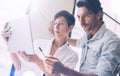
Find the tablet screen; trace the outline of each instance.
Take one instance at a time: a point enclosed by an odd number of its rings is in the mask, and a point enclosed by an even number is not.
[[[24,51],[29,54],[33,54],[34,53],[33,46],[32,31],[31,33],[32,29],[31,31],[31,26],[29,20],[30,22],[29,17],[30,16],[25,16],[25,17],[8,22],[10,23],[7,25],[11,27],[10,31],[12,31],[12,34],[9,39],[8,44],[8,50],[11,52]]]

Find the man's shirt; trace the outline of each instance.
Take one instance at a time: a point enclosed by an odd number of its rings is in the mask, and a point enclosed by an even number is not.
[[[86,33],[81,39],[77,40],[76,44],[78,48],[79,47],[82,47],[82,53],[80,67],[80,72],[84,72],[96,74],[99,76],[116,76],[116,75],[118,71],[118,66],[120,62],[120,40],[114,33],[107,29],[106,29],[105,25],[102,25],[102,26],[99,30],[93,37],[89,39],[90,35],[89,37],[90,34]]]

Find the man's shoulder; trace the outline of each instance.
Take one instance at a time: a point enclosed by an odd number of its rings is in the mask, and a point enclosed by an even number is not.
[[[103,42],[105,44],[110,44],[116,46],[114,45],[119,46],[120,44],[120,38],[116,35],[118,34],[116,34],[110,30],[108,28],[105,32],[103,38],[102,36],[102,41],[100,42]]]
[[[112,31],[108,29],[106,29],[104,36],[109,39],[120,40],[120,39],[117,35],[117,34]]]

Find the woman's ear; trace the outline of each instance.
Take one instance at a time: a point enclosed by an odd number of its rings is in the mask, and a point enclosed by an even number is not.
[[[74,26],[72,25],[70,26],[69,27],[69,32],[71,32]]]

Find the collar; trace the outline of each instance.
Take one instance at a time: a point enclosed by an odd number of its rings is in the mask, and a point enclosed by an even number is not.
[[[57,49],[67,48],[65,47],[69,46],[68,42],[66,41],[67,42]],[[52,41],[51,44],[51,46],[54,41],[56,39],[54,38],[50,41]]]
[[[96,34],[89,40],[97,40],[103,37],[103,36],[105,32],[106,28],[105,24],[103,24]],[[89,35],[88,33],[87,36]]]

